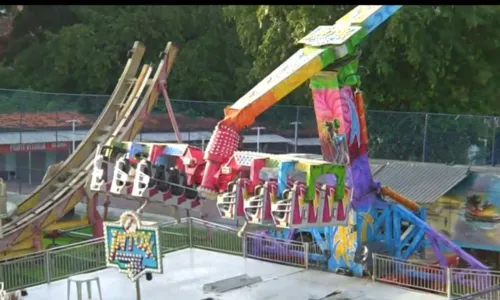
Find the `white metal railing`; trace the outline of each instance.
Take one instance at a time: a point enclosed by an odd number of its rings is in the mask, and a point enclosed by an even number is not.
[[[407,261],[393,257],[374,254],[373,257],[373,268],[372,275],[373,279],[377,281],[396,284],[401,286],[410,287],[437,293],[447,293],[447,269],[439,266],[431,266],[427,264],[409,261]]]
[[[308,268],[309,266],[309,244],[305,243],[260,236],[261,235],[250,234],[246,234],[243,240],[243,256],[248,257],[255,258],[272,262]]]
[[[250,233],[244,234],[242,238],[238,237],[236,228],[226,226],[190,217],[181,219],[180,223],[172,221],[161,224],[160,231],[161,254],[188,248],[196,248],[260,259],[307,268],[308,264],[308,244],[275,239],[267,237],[263,241],[261,236]],[[105,257],[105,245],[103,237],[86,241],[49,249],[25,256],[7,259],[0,262],[0,282],[4,282],[6,291],[12,291],[36,285],[48,283],[81,273],[86,273],[106,268]]]
[[[453,300],[478,300],[476,299],[483,300],[496,300],[500,299],[500,286],[496,286],[482,291],[469,294],[463,296],[453,297]]]
[[[500,293],[498,289],[500,285],[500,272],[496,271],[489,271],[456,268],[450,269],[451,273],[450,278],[451,288],[450,288],[452,296],[460,296],[475,295],[475,298],[467,298],[470,299],[479,299],[496,300],[500,299]]]
[[[372,276],[374,280],[427,291],[442,294],[446,294],[450,299],[456,296],[466,296],[466,298],[455,298],[458,299],[483,299],[487,300],[500,299],[500,294],[499,290],[500,282],[500,272],[488,270],[480,270],[453,268],[447,268],[436,265],[431,265],[413,261],[408,261],[388,256],[373,254],[373,267]],[[473,293],[475,298],[469,298]]]
[[[312,253],[308,243],[277,239],[254,233],[245,233],[242,238],[238,237],[236,228],[194,218],[182,218],[179,224],[174,221],[161,224],[160,231],[161,254],[188,248],[198,248],[305,268],[307,269],[314,261],[310,258],[316,253]],[[446,268],[382,255],[374,254],[372,276],[374,280],[446,295],[450,298],[457,296],[467,296],[459,299],[480,299],[489,300],[500,299],[500,272],[463,269]],[[65,278],[80,273],[84,273],[104,269],[106,265],[104,239],[100,238],[55,248],[24,256],[0,261],[0,282],[4,282],[6,291],[16,290]]]

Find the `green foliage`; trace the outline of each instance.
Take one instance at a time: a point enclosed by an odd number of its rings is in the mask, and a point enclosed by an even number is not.
[[[24,24],[13,36],[10,45],[14,45],[24,38],[29,24],[43,24],[43,37],[33,38],[25,49],[16,53],[15,57],[10,60],[4,57],[5,63],[0,69],[0,75],[7,74],[0,79],[0,86],[6,88],[18,88],[57,92],[109,94],[113,90],[126,58],[126,54],[136,39],[148,46],[144,62],[158,62],[158,54],[169,40],[180,45],[180,50],[175,66],[169,80],[169,93],[176,98],[200,100],[206,99],[214,101],[233,101],[249,87],[243,75],[251,63],[242,49],[233,23],[225,21],[221,6],[72,6],[70,10],[59,14],[71,14],[75,23],[64,26],[59,21],[54,24],[47,24],[47,20],[32,20],[37,16],[28,7],[25,12],[20,13],[15,23]],[[88,99],[84,99],[78,103],[81,112],[97,111],[99,107],[89,108],[90,103]],[[36,104],[25,100],[25,106],[33,106]]]
[[[496,50],[500,41],[500,32],[494,29],[500,25],[500,9],[496,6],[405,6],[388,21],[370,35],[361,45],[360,73],[368,109],[471,114],[500,114],[500,104],[495,100],[500,91],[498,84],[500,68]],[[482,146],[480,139],[489,139],[491,144],[492,130],[485,126],[482,118],[462,118],[458,122],[447,116],[432,116],[425,127],[425,115],[395,114],[389,117],[387,113],[372,112],[368,117],[371,157],[410,160],[419,160],[424,156],[427,161],[467,163],[467,149],[472,143]],[[254,61],[249,77],[250,82],[255,83],[273,70],[298,48],[293,43],[318,26],[332,24],[354,6],[262,6],[253,7],[233,6],[225,8],[226,17],[230,17],[236,24],[241,43],[246,52]],[[311,102],[310,92],[304,85],[288,96],[284,102],[306,104]],[[424,148],[424,128],[427,129],[427,141]]]
[[[73,24],[78,21],[74,11],[74,7],[65,5],[29,5],[24,7],[21,13],[16,12],[16,16],[13,23],[13,28],[9,42],[2,55],[3,60],[10,62],[22,51],[38,41],[43,41],[48,32],[56,33],[62,28]]]
[[[169,81],[169,95],[175,99],[230,102],[235,101],[284,61],[300,47],[294,43],[319,25],[332,24],[354,7],[353,5],[303,6],[287,5],[169,6],[27,6],[15,19],[13,33],[1,57],[0,72],[0,88],[28,89],[52,92],[107,94],[111,92],[123,67],[127,51],[136,39],[148,46],[145,62],[157,62],[157,55],[169,40],[180,45],[180,51]],[[368,109],[471,114],[500,114],[500,104],[495,100],[500,91],[500,62],[497,58],[497,50],[500,45],[500,8],[496,6],[449,6],[405,6],[387,22],[375,31],[361,44],[360,73]],[[369,118],[372,153],[379,157],[414,159],[423,156],[423,137],[424,126],[423,115],[393,117],[392,124],[380,114],[374,113]],[[427,121],[428,136],[443,134],[444,138],[434,138],[424,156],[440,162],[462,161],[465,156],[464,147],[490,136],[492,130],[476,119],[456,121],[433,118]],[[19,98],[15,93],[1,92],[0,97],[0,112],[11,112],[22,106],[24,111],[77,109],[86,113],[98,113],[107,100],[98,96],[83,96],[76,101],[63,95]],[[177,104],[176,111],[182,111],[193,117],[222,117],[223,104],[218,107],[188,101]],[[305,84],[284,99],[283,104],[311,104],[311,93]],[[278,127],[285,128],[297,118],[292,110],[280,116]],[[259,122],[276,124],[276,112],[272,109],[259,118]],[[312,111],[301,111],[300,119],[314,127]]]
[[[56,92],[109,93],[114,87],[127,51],[134,40],[141,40],[148,48],[146,61],[156,62],[157,54],[169,39],[179,44],[181,50],[169,82],[169,89],[172,96],[179,99],[234,101],[291,55],[299,47],[295,42],[319,25],[332,24],[351,9],[354,5],[304,6],[285,5],[217,6],[28,6],[15,18],[12,36],[3,55],[4,64],[0,68],[0,86],[6,88],[24,88]],[[361,46],[363,53],[360,63],[369,74],[361,74],[369,108],[380,109],[462,113],[499,113],[500,107],[494,99],[499,89],[494,83],[500,79],[500,62],[496,58],[496,50],[500,44],[500,33],[493,29],[500,25],[499,8],[495,6],[405,6],[385,24],[375,31]],[[296,104],[311,104],[310,93],[305,85],[286,98],[285,102]],[[81,103],[81,110],[89,103]]]
[[[500,8],[494,6],[412,6],[403,8],[388,24],[376,32],[363,47],[365,54],[369,51],[369,55],[363,55],[362,63],[372,72],[365,78],[366,88],[369,93],[372,107],[397,110],[422,110],[434,112],[499,114],[500,110],[494,96],[499,92],[496,83],[500,78],[499,62],[496,58],[496,50],[500,41],[500,33],[492,29],[499,25]]]
[[[262,5],[260,6],[229,6],[224,9],[226,17],[235,22],[242,47],[246,50],[246,54],[252,57],[254,61],[253,65],[249,72],[248,79],[252,84],[256,84],[271,72],[296,51],[300,46],[294,43],[318,26],[332,24],[355,6],[289,6],[274,6]],[[305,84],[289,95],[283,102],[289,104],[312,104],[310,92]]]
[[[500,113],[499,104],[494,100],[499,91],[496,83],[500,70],[495,50],[500,42],[500,33],[493,29],[499,25],[500,8],[493,6],[406,6],[372,34],[361,46],[363,53],[360,64],[370,72],[361,76],[368,99],[368,107],[374,109],[403,110],[460,113]],[[230,6],[225,8],[225,15],[235,21],[242,46],[254,60],[248,79],[254,82],[263,78],[296,50],[295,42],[318,26],[332,24],[354,6],[314,6]],[[306,104],[310,98],[308,90],[301,88],[288,97],[289,102]]]

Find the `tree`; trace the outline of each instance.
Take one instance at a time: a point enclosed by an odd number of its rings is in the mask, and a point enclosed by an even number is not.
[[[495,6],[405,6],[387,22],[371,34],[361,46],[363,53],[360,64],[369,70],[369,74],[361,74],[368,100],[369,108],[378,109],[405,110],[458,113],[491,113],[491,108],[500,113],[500,108],[494,99],[498,88],[493,83],[499,74],[498,62],[495,51],[500,40],[500,34],[491,30],[499,21],[500,9]],[[230,6],[225,9],[226,16],[235,22],[242,46],[254,60],[249,81],[255,81],[264,77],[292,54],[297,48],[294,43],[318,26],[332,24],[350,10],[354,6]],[[294,94],[288,98],[305,104],[303,91]]]
[[[20,11],[15,5],[16,9],[9,9],[15,16],[13,23],[13,29],[9,37],[5,50],[2,54],[2,58],[10,64],[16,55],[29,46],[38,41],[42,41],[45,39],[47,32],[55,33],[65,26],[72,25],[78,21],[74,12],[74,6],[60,5],[25,5]]]
[[[109,94],[115,86],[128,50],[136,39],[148,46],[144,62],[158,62],[158,54],[169,40],[178,43],[181,49],[175,66],[169,80],[170,97],[198,100],[232,101],[245,90],[245,82],[238,79],[243,67],[250,65],[250,60],[243,53],[233,24],[223,21],[222,6],[76,6],[72,8],[78,23],[63,27],[56,32],[44,31],[44,40],[38,40],[16,55],[9,67],[14,71],[5,86],[57,92]],[[105,103],[96,106],[91,97],[85,97],[79,104],[82,112],[100,111]]]
[[[363,45],[363,49],[370,49],[370,55],[364,55],[362,61],[372,73],[364,80],[370,107],[388,110],[470,114],[500,114],[500,108],[495,99],[498,89],[494,83],[499,79],[499,65],[494,51],[500,40],[500,34],[490,30],[498,24],[499,9],[496,7],[425,6],[403,8],[383,29],[378,31]],[[461,116],[429,115],[425,126],[425,115],[407,115],[405,122],[399,127],[389,122],[376,122],[378,133],[371,131],[371,137],[382,138],[386,141],[385,149],[397,147],[406,157],[392,157],[402,159],[409,159],[410,153],[428,161],[467,164],[467,148],[474,143],[482,148],[482,156],[486,158],[491,154],[485,149],[481,140],[485,140],[491,145],[493,131],[488,125],[488,121],[485,117]],[[424,146],[424,130],[426,138]],[[403,151],[405,147],[410,149]]]
[[[372,33],[360,46],[363,53],[360,60],[362,87],[365,92],[368,109],[399,111],[475,114],[500,114],[500,107],[496,100],[500,87],[493,83],[499,81],[500,63],[496,58],[496,50],[500,41],[500,33],[494,30],[500,21],[500,9],[495,6],[405,6],[388,21]],[[225,9],[226,16],[235,21],[243,48],[254,60],[249,79],[253,83],[267,75],[298,48],[292,44],[318,26],[332,24],[354,6],[261,6],[230,6]],[[376,157],[419,160],[423,157],[441,162],[464,162],[467,148],[471,143],[478,143],[478,139],[491,139],[491,133],[482,120],[474,119],[455,121],[448,117],[431,117],[426,127],[429,134],[424,153],[424,139],[425,115],[402,114],[390,116],[386,113],[369,113],[368,122],[370,129],[371,153]],[[286,97],[285,102],[305,104],[312,102],[308,88],[304,85]]]
[[[500,75],[495,50],[500,42],[500,33],[490,30],[498,24],[500,9],[494,6],[410,6],[404,8],[390,20],[386,26],[375,32],[363,47],[365,54],[361,62],[372,72],[365,78],[366,88],[370,95],[370,106],[383,109],[457,113],[500,113],[499,106],[494,99],[498,89],[494,83]]]
[[[144,62],[157,62],[157,54],[169,40],[179,44],[180,52],[168,84],[170,97],[174,99],[205,100],[234,102],[302,46],[294,43],[319,25],[333,24],[355,6],[351,5],[307,6],[284,5],[254,5],[248,6],[54,6],[48,8],[29,6],[15,18],[11,44],[0,65],[0,87],[57,92],[106,94],[112,91],[123,66],[127,51],[135,39],[144,42],[148,49]],[[500,105],[495,100],[500,88],[495,84],[500,78],[500,62],[496,58],[500,35],[495,29],[499,24],[500,9],[496,6],[405,6],[361,44],[360,72],[367,108],[373,110],[476,114],[500,114]],[[445,162],[461,160],[469,144],[490,137],[492,129],[479,119],[455,121],[451,118],[433,116],[425,123],[425,114],[388,116],[381,113],[369,113],[368,118],[373,152],[382,157],[408,159],[426,157]],[[21,101],[25,110],[77,109],[87,113],[98,113],[106,103],[103,98],[83,95],[76,103],[62,95],[57,97],[28,97]],[[211,109],[192,102],[180,103],[176,109],[194,116],[221,116],[224,104]],[[303,85],[284,99],[282,104],[311,104],[311,94],[307,86]],[[2,93],[0,111],[8,111],[20,105],[12,95]],[[275,118],[279,113],[274,109],[260,118],[279,125],[288,126],[288,117]],[[425,131],[431,140],[414,137]],[[294,118],[295,108],[286,113]],[[387,118],[395,120],[392,125],[386,122]],[[307,119],[313,119],[309,110]]]
[[[332,24],[355,6],[308,6],[280,5],[276,6],[261,5],[257,6],[229,6],[224,9],[226,18],[235,22],[240,41],[247,54],[253,58],[254,62],[248,76],[249,82],[255,85],[299,49],[301,45],[295,45],[297,41],[318,26]],[[310,92],[305,84],[285,98],[283,103],[294,104],[311,104]]]

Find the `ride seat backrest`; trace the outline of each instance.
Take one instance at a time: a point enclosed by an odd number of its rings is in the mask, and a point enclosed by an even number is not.
[[[264,186],[260,185],[259,185],[255,187],[254,194],[257,195],[262,195],[264,192]]]
[[[156,187],[160,192],[164,192],[169,191],[170,187],[164,165],[159,165],[155,167],[155,172],[154,176],[156,185]]]
[[[109,179],[112,178],[112,168],[109,168],[109,164],[107,163],[103,163],[102,165],[103,173],[102,180],[104,180],[104,182],[108,182]]]
[[[273,179],[277,180],[278,176],[278,171],[276,168],[264,167],[260,170],[259,177],[259,179],[264,181],[268,181],[272,179]]]
[[[171,168],[175,168],[178,157],[176,156],[169,155],[165,155],[164,158],[165,166],[166,170],[169,170]]]
[[[228,183],[227,188],[227,192],[230,193],[235,192],[236,190],[236,183],[233,181],[232,181]]]
[[[168,172],[167,180],[171,185],[172,195],[176,196],[180,196],[184,194],[185,192],[186,176],[178,170],[174,168],[170,168]]]
[[[150,179],[148,184],[148,188],[150,188],[154,187],[157,183],[154,176],[151,177],[152,170],[152,166],[150,162],[147,162],[147,164],[145,168],[142,171],[144,174],[150,176]],[[156,176],[156,171],[155,174]]]
[[[283,191],[282,197],[283,195],[283,200],[285,200],[290,199],[292,195],[292,191],[288,189],[284,190],[286,191]]]
[[[124,173],[130,175],[125,177],[127,178],[123,178],[121,179],[130,180],[130,176],[131,170],[130,162],[129,161],[125,159],[126,160],[121,160],[121,162],[117,162],[118,164],[119,165],[115,167],[117,167]],[[124,184],[127,184],[127,181],[125,181]]]
[[[194,199],[198,197],[198,193],[195,187],[193,186],[187,185],[187,176],[185,173],[181,172],[182,177],[183,175],[184,181],[184,186],[186,186],[185,192],[184,192],[187,199]]]

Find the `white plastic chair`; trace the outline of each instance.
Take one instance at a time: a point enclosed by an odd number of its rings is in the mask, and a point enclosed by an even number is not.
[[[95,281],[97,286],[99,297],[100,300],[102,300],[102,296],[99,277],[79,276],[74,276],[76,277],[72,277],[68,278],[67,283],[67,300],[70,300],[71,296],[71,284],[73,281],[76,285],[77,291],[77,298],[78,300],[82,300],[82,284],[86,282],[87,290],[87,298],[88,300],[92,300],[91,285],[93,280],[94,281]]]

